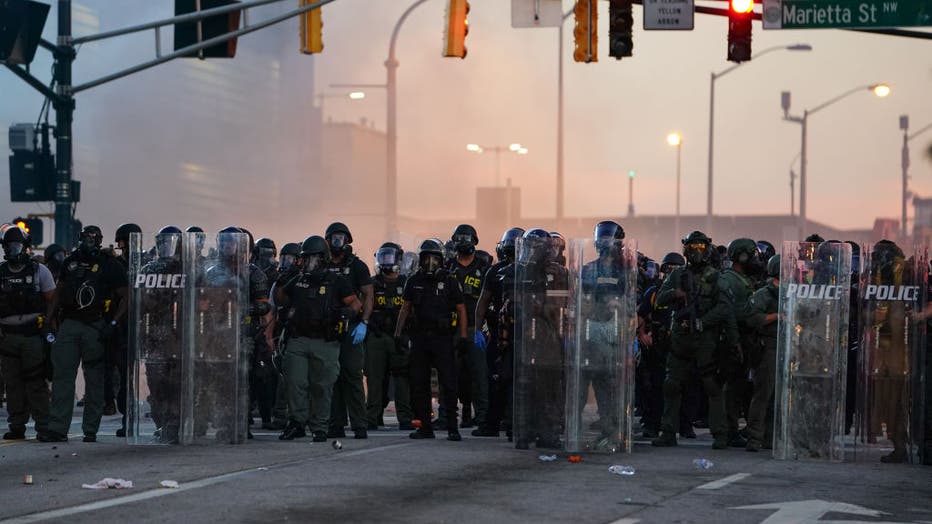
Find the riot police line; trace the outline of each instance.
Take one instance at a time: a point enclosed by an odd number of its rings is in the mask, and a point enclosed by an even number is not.
[[[494,438],[503,434],[519,448],[628,453],[638,438],[663,448],[708,427],[714,449],[771,450],[775,458],[930,463],[927,336],[929,262],[925,250],[906,251],[889,240],[863,246],[811,236],[803,242],[784,242],[779,255],[771,243],[742,238],[719,247],[698,230],[683,239],[683,253],[667,253],[659,264],[641,253],[616,221],[598,222],[591,239],[570,240],[542,229],[508,229],[496,247],[497,260],[477,249],[479,235],[471,225],[458,226],[448,242],[428,238],[413,254],[388,241],[375,254],[375,275],[352,250],[352,235],[344,223],[331,223],[324,235],[281,246],[233,226],[210,236],[198,228],[168,226],[151,236],[132,223],[117,229],[115,250],[104,249],[101,228],[85,226],[75,250],[50,245],[39,264],[24,230],[6,225],[3,234],[4,261],[0,268],[0,366],[6,387],[10,430],[3,439],[23,439],[31,416],[39,441],[67,442],[74,407],[75,377],[80,363],[86,386],[82,427],[85,442],[95,442],[102,415],[120,411],[124,421],[117,435],[132,444],[242,443],[250,437],[255,412],[263,429],[280,431],[280,440],[342,438],[348,428],[361,440],[382,427],[389,398],[393,398],[398,425],[415,439],[435,438],[435,430],[445,431],[448,440],[461,440],[459,429],[475,427],[472,436]],[[432,372],[436,372],[438,410],[432,408]]]

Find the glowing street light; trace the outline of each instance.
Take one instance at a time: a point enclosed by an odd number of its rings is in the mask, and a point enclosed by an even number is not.
[[[477,144],[467,144],[466,149],[471,152],[479,153],[483,153],[483,148]]]
[[[349,98],[353,100],[359,100],[364,99],[366,95],[365,92],[359,91],[355,91],[348,94]]]
[[[883,98],[887,96],[891,93],[891,89],[889,85],[885,84],[877,84],[873,86],[872,85],[871,89],[877,97]]]
[[[667,140],[668,144],[672,146],[680,146],[682,138],[679,134],[674,132],[667,135]]]
[[[495,186],[500,186],[501,156],[501,152],[508,152],[520,155],[528,155],[528,149],[519,143],[512,143],[507,146],[483,146],[473,143],[465,145],[467,150],[474,153],[481,154],[488,150],[494,152],[496,157],[496,177]]]

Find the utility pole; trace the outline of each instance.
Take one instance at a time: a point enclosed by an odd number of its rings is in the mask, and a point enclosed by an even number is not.
[[[71,25],[71,0],[58,0],[58,39],[55,51],[55,69],[54,79],[57,85],[56,90],[59,97],[52,102],[56,113],[56,127],[55,132],[56,144],[55,211],[55,242],[69,250],[73,244],[76,232],[71,231],[73,223],[73,204],[77,195],[72,195],[73,144],[72,135],[73,117],[75,106],[72,90],[72,66],[76,54],[72,44]]]

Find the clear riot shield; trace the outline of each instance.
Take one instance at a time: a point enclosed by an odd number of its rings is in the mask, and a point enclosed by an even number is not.
[[[574,451],[631,452],[631,406],[634,394],[634,343],[637,325],[636,309],[637,273],[636,243],[628,239],[600,257],[591,240],[579,240],[572,243],[570,260],[571,290],[574,332],[567,349],[565,363],[567,387],[566,420],[566,450]]]
[[[247,345],[249,268],[248,261],[248,240],[244,233],[222,233],[214,237],[198,233],[186,233],[184,237],[184,274],[193,285],[189,286],[185,316],[186,325],[185,336],[191,352],[192,366],[192,379],[189,394],[193,400],[192,423],[184,428],[183,439],[198,443],[244,443],[247,437],[248,421],[248,365],[251,348]]]
[[[851,267],[851,246],[843,243],[804,243],[788,241],[782,247],[774,419],[774,457],[780,459],[801,459],[839,461],[844,459],[844,404],[845,400]]]
[[[533,443],[537,448],[564,449],[565,383],[563,370],[566,343],[569,338],[569,318],[567,314],[569,291],[569,281],[567,268],[555,262],[549,236],[523,239],[517,245],[518,259],[515,270],[515,313],[514,398],[513,429],[516,448],[527,449]]]
[[[888,242],[880,242],[862,249],[863,267],[859,289],[860,311],[860,341],[857,400],[855,415],[855,439],[853,451],[855,461],[920,463],[923,406],[922,399],[926,322],[913,316],[922,310],[925,299],[928,265],[927,253],[916,251],[905,253],[898,245]]]
[[[129,348],[128,353],[127,419],[126,436],[129,443],[137,445],[178,443],[183,418],[190,409],[190,404],[185,405],[182,393],[186,374],[182,331],[186,282],[181,267],[181,234],[154,236],[131,232],[128,252],[130,287],[128,314]]]

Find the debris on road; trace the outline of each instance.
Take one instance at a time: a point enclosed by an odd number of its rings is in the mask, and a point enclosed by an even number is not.
[[[582,457],[579,455],[570,455],[568,458],[569,462],[574,463],[578,463],[582,462]]]
[[[706,470],[712,469],[714,465],[712,461],[705,459],[694,459],[693,464],[697,469]]]
[[[342,442],[338,440],[334,440],[332,443],[332,445],[335,450],[339,450],[343,448]]]
[[[551,462],[556,461],[557,457],[554,453],[554,455],[541,455],[538,457],[540,461],[545,462]]]
[[[82,484],[82,488],[95,490],[104,489],[126,489],[133,488],[133,482],[128,480],[111,478],[105,478],[93,484]]]
[[[164,480],[159,483],[160,487],[167,488],[177,488],[179,487],[179,483],[177,481],[171,480]]]
[[[32,485],[33,483],[33,476],[29,474],[25,474],[27,475],[24,475],[24,479],[23,483],[26,485]]]
[[[625,476],[631,476],[635,475],[635,468],[625,465],[613,465],[608,468],[608,471],[613,474]]]

